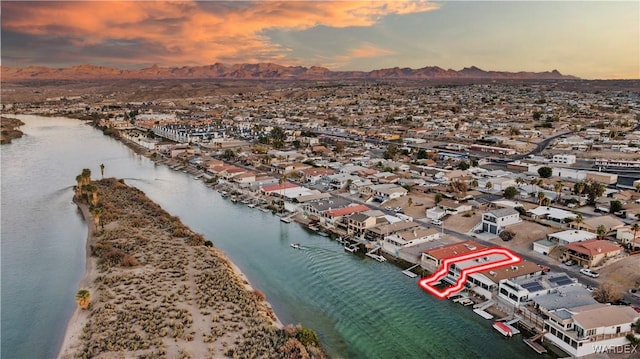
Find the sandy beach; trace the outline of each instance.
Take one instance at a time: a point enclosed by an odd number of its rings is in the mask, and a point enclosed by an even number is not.
[[[92,196],[76,197],[76,201],[88,225],[86,269],[78,289],[88,289],[91,294],[91,306],[86,310],[77,308],[69,322],[58,358],[121,357],[163,358],[278,357],[298,357],[321,358],[325,356],[319,347],[300,336],[302,328],[289,325],[285,327],[275,315],[263,294],[253,288],[243,273],[218,249],[205,245],[205,239],[182,224],[178,217],[169,215],[140,191],[114,179],[91,182],[91,190],[97,193],[98,200]],[[101,223],[96,227],[96,215]]]

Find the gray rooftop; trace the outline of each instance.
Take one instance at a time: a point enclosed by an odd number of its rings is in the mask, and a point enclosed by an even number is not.
[[[516,214],[520,213],[519,212],[512,208],[500,208],[502,209],[498,209],[487,212],[498,218],[512,215]]]
[[[533,298],[532,301],[539,305],[540,307],[549,311],[564,308],[568,309],[581,306],[593,304],[598,302],[592,298],[592,293],[580,286],[571,286],[569,287],[563,288],[557,292],[551,293]]]

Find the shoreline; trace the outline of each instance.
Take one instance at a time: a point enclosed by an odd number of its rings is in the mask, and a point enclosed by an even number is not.
[[[84,221],[87,225],[87,235],[85,245],[85,270],[81,279],[78,285],[78,289],[82,288],[87,289],[91,292],[95,291],[94,282],[97,275],[96,259],[91,256],[90,246],[95,242],[95,225],[93,221],[87,205],[79,202],[74,197],[73,201],[81,211]],[[64,337],[56,357],[59,359],[66,355],[72,355],[68,351],[79,344],[79,338],[86,323],[89,317],[89,311],[83,310],[76,305],[74,311],[67,324]]]
[[[219,357],[231,355],[246,355],[254,350],[265,350],[273,355],[290,353],[294,350],[306,351],[316,358],[325,358],[321,348],[296,340],[297,329],[292,325],[284,325],[262,293],[253,287],[246,276],[220,248],[204,246],[205,239],[182,224],[178,217],[172,216],[138,190],[113,179],[92,182],[100,188],[102,197],[112,197],[101,203],[117,214],[102,215],[100,219],[107,218],[98,229],[90,206],[74,196],[74,202],[80,210],[87,225],[86,256],[85,272],[79,282],[78,289],[88,289],[91,294],[91,305],[86,311],[76,306],[67,324],[57,358],[70,358],[80,355],[116,355],[123,356],[156,355],[173,357],[187,353],[195,357]],[[118,264],[104,264],[109,248],[114,249],[136,264],[124,265],[121,258]],[[148,226],[130,227],[129,218],[139,211],[153,212],[139,217]],[[154,321],[155,328],[139,328],[140,322]],[[255,342],[253,338],[266,336],[274,338],[265,343]],[[131,322],[139,323],[134,328],[127,325]]]

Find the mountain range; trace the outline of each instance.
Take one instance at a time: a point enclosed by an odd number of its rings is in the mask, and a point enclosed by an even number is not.
[[[218,63],[212,65],[200,66],[166,67],[153,66],[137,70],[120,69],[109,67],[89,65],[81,65],[64,68],[56,68],[35,66],[23,67],[13,67],[1,66],[2,81],[43,80],[90,80],[123,79],[267,79],[290,80],[320,80],[365,79],[375,80],[392,79],[458,80],[473,79],[553,80],[578,79],[577,77],[562,74],[556,70],[543,72],[523,72],[485,71],[474,66],[466,67],[459,71],[432,66],[417,69],[396,67],[369,71],[332,71],[323,67],[284,66],[272,63],[240,64],[229,65]]]

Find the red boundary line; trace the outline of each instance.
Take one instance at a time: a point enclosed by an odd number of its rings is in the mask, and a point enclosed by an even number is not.
[[[467,281],[470,274],[498,268],[521,262],[522,258],[508,249],[499,247],[497,248],[488,248],[461,255],[450,257],[444,259],[439,270],[428,277],[422,278],[418,283],[421,288],[440,299],[444,299],[455,293],[459,292],[463,288]],[[454,285],[448,287],[442,291],[432,285],[446,276],[450,265],[461,262],[487,256],[493,254],[505,255],[505,259],[495,260],[488,263],[484,263],[474,266],[465,268],[461,270],[460,276]]]

